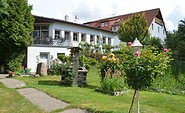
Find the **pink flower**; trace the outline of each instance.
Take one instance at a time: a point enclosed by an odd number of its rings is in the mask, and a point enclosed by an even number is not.
[[[168,50],[169,49],[165,48],[164,47],[163,52],[168,52]]]
[[[141,53],[138,51],[134,53],[136,54],[135,55],[139,57]]]
[[[132,44],[132,42],[128,42],[128,46],[131,46]]]

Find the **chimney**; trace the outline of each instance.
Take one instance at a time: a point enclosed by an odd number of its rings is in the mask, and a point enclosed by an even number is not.
[[[65,21],[69,21],[69,16],[67,15],[65,15]]]

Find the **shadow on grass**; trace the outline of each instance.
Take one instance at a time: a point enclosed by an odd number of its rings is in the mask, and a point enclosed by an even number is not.
[[[42,81],[38,81],[38,85],[44,85],[55,86],[53,85],[58,86],[60,85],[61,87],[61,85],[60,81],[54,80],[40,80]]]
[[[70,87],[72,86],[68,86],[64,84],[61,84],[61,82],[56,80],[40,80],[39,82],[38,80],[38,85],[42,85],[55,86],[59,86]],[[86,84],[87,85],[79,86],[80,87],[90,89],[95,89],[99,86],[97,86]]]
[[[84,88],[91,89],[95,89],[99,86],[90,85],[88,84],[84,86]]]

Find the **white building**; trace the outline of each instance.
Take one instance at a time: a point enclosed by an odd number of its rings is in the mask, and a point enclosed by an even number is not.
[[[120,41],[116,32],[119,28],[120,23],[120,19],[125,21],[130,17],[131,17],[133,13],[130,14],[122,15],[98,20],[89,22],[82,24],[73,23],[68,21],[68,16],[65,17],[65,21],[63,20],[56,19],[43,17],[39,16],[34,16],[35,18],[34,30],[33,34],[34,40],[34,44],[31,46],[27,48],[27,57],[25,63],[24,63],[27,68],[31,68],[31,72],[35,72],[38,62],[44,62],[47,66],[50,60],[51,59],[56,59],[59,54],[63,54],[68,55],[70,54],[70,50],[67,48],[70,46],[77,45],[82,41],[89,43],[96,44],[98,43],[100,38],[100,34],[102,34],[103,39],[103,43],[114,46],[119,46]],[[141,14],[145,13],[146,18],[149,32],[151,37],[159,37],[163,42],[166,37],[166,30],[165,26],[160,9],[158,7],[157,9],[153,9],[139,12],[135,12]]]
[[[148,10],[137,12],[134,13],[139,14],[143,14],[144,12],[145,17],[146,17],[148,29],[151,37],[157,37],[161,39],[163,42],[166,37],[166,33],[165,22],[164,24],[163,18],[161,12],[159,8],[157,8],[155,9]],[[133,13],[131,13],[129,14],[122,15],[106,18],[105,18],[98,20],[93,21],[85,23],[84,24],[88,26],[92,26],[93,27],[107,30],[111,30],[116,32],[119,29],[120,21],[125,21],[132,16]],[[119,45],[120,41],[118,37],[115,37],[114,40],[114,46]]]
[[[100,38],[100,34],[102,35],[103,39],[103,43],[113,46],[114,40],[113,40],[116,35],[115,35],[113,31],[96,28],[70,22],[67,21],[67,17],[65,21],[56,19],[43,17],[39,16],[33,16],[35,17],[34,30],[33,34],[34,40],[34,44],[31,46],[27,48],[27,55],[26,62],[25,64],[27,68],[31,68],[31,71],[35,73],[38,62],[44,62],[47,66],[51,59],[56,59],[58,55],[62,54],[69,55],[70,53],[69,46],[72,46],[77,45],[82,41],[86,42],[90,44],[98,44]]]

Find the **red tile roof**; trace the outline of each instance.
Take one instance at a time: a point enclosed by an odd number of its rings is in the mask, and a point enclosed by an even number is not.
[[[91,26],[87,26],[83,24],[80,24],[71,22],[58,19],[46,17],[41,16],[33,15],[35,19],[35,23],[55,23],[53,22],[65,23],[74,25],[82,27],[94,29],[108,32],[115,33],[114,31],[105,29],[101,29],[96,27]]]
[[[133,15],[131,14],[135,14],[134,13],[130,13],[130,14],[121,15],[107,18],[102,19],[89,22],[83,24],[86,24],[84,25],[91,24],[92,28],[93,27],[109,30],[112,30],[112,26],[117,25],[119,25],[120,22],[116,21],[119,19],[125,21]],[[161,19],[163,22],[163,20],[160,9],[158,8],[154,9],[148,10],[138,12],[134,12],[137,14],[142,14],[144,13],[146,17],[148,27],[150,26],[154,18],[157,17]],[[107,26],[101,27],[101,23],[103,22],[109,22],[109,26]]]

